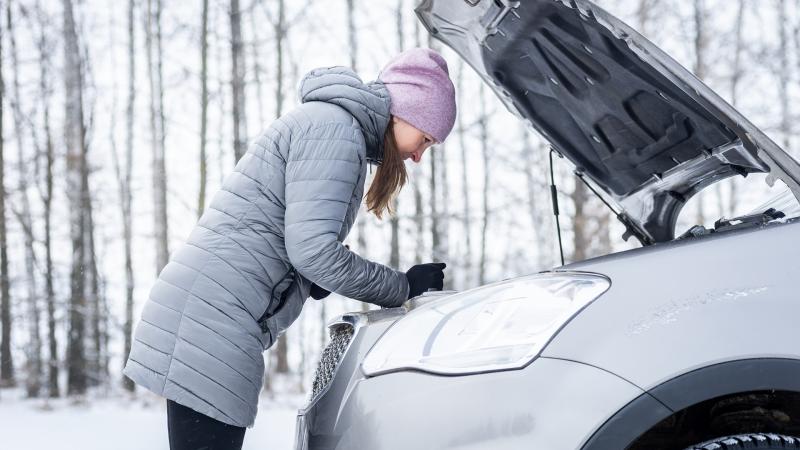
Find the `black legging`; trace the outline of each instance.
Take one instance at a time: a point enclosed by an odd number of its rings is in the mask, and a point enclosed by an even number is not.
[[[227,424],[190,409],[171,400],[167,400],[167,415],[170,450],[241,450],[246,428]]]

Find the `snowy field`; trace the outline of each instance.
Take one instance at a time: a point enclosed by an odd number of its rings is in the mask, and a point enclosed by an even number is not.
[[[43,450],[47,449],[72,450],[168,450],[165,401],[148,393],[141,393],[133,400],[123,397],[93,400],[89,403],[80,404],[60,399],[47,405],[41,400],[21,400],[16,392],[4,390],[0,395],[0,450]],[[244,450],[291,450],[294,441],[295,419],[298,407],[303,403],[303,396],[275,399],[261,397],[256,425],[245,433]]]

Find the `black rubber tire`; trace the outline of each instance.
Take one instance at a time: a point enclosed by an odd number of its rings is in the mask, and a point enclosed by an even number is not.
[[[772,433],[751,433],[749,434],[741,434],[717,438],[688,447],[684,450],[739,450],[750,449],[769,450],[800,449],[800,438]]]

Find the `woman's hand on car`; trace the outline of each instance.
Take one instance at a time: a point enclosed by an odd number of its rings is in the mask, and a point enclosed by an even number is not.
[[[444,275],[443,270],[447,265],[444,263],[426,263],[412,266],[406,273],[409,284],[409,294],[408,298],[413,298],[432,288],[436,290],[442,290]]]

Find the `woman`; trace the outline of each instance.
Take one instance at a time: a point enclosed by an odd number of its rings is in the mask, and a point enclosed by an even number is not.
[[[380,73],[378,80],[365,83],[350,69],[339,66],[314,69],[304,76],[299,86],[300,105],[274,121],[238,162],[194,227],[185,244],[175,251],[153,285],[138,324],[124,374],[138,384],[166,398],[171,449],[241,448],[245,428],[253,425],[264,374],[262,351],[270,347],[296,318],[309,294],[320,300],[330,292],[385,307],[395,307],[431,288],[442,290],[445,263],[417,264],[404,273],[358,256],[342,244],[355,219],[362,199],[367,163],[379,165],[366,197],[368,209],[380,218],[406,180],[404,160],[409,158],[418,163],[429,145],[443,142],[453,127],[456,110],[454,91],[445,60],[431,49],[415,48],[397,55]]]

